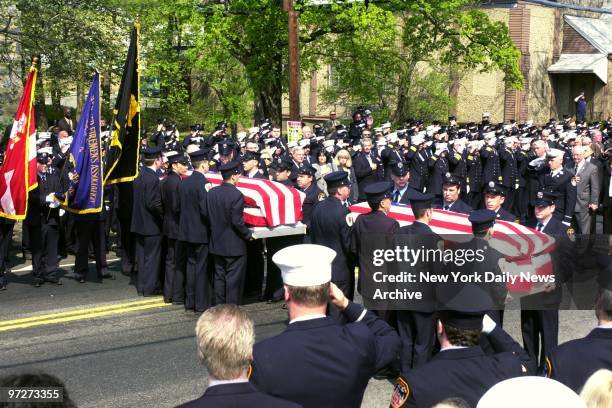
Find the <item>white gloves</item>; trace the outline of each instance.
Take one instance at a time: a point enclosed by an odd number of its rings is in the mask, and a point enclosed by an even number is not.
[[[488,335],[489,334],[494,330],[496,326],[496,322],[491,319],[486,313],[483,318],[483,323],[482,332]]]

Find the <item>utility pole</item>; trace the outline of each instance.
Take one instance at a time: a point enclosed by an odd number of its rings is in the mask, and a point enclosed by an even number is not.
[[[299,14],[294,7],[294,0],[283,0],[283,9],[288,12],[288,42],[289,50],[288,54],[289,60],[289,114],[291,121],[296,121],[300,119],[300,91],[299,68],[299,50],[298,27],[298,20]]]

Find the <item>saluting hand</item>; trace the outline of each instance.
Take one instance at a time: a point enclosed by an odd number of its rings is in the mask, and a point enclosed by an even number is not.
[[[347,308],[349,304],[349,301],[344,294],[334,283],[330,282],[330,289],[329,293],[331,302],[340,309],[343,310]]]

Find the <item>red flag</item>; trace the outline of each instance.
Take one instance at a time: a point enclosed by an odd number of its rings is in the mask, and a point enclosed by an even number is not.
[[[0,168],[0,216],[12,219],[24,219],[27,211],[27,201],[28,191],[37,187],[35,128],[33,101],[37,72],[36,68],[31,68],[25,84],[23,94],[16,113],[10,137],[7,145],[3,164]]]

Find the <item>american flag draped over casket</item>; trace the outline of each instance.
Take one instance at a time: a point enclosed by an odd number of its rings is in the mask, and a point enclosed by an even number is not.
[[[491,241],[491,246],[499,251],[506,257],[507,265],[505,272],[512,274],[518,274],[529,271],[543,276],[553,274],[552,263],[550,253],[554,248],[555,240],[550,236],[519,224],[505,221],[497,221],[494,227],[494,237]],[[443,210],[434,210],[433,218],[430,224],[431,229],[446,241],[461,242],[471,238],[471,225],[467,215]],[[410,207],[393,205],[388,215],[399,222],[400,226],[408,225],[414,222],[414,216]],[[540,291],[543,285],[533,283],[518,279],[515,284],[508,284],[508,290],[518,293],[534,293]],[[367,203],[361,203],[350,207],[353,218],[371,211]]]
[[[263,179],[253,179],[241,177],[236,187],[243,193],[245,200],[244,220],[248,225],[259,227],[263,226],[268,227],[276,227],[282,225],[294,224],[302,220],[302,204],[305,198],[305,194],[297,189],[275,182]],[[205,177],[214,185],[220,185],[223,181],[220,174],[209,173]]]

